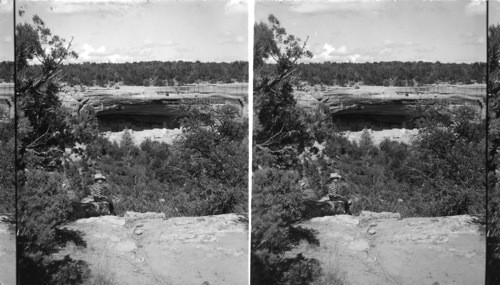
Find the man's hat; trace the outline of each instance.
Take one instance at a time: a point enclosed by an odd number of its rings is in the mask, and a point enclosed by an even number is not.
[[[101,174],[102,173],[98,173],[94,175],[94,180],[106,180],[106,177]]]
[[[334,172],[335,173],[330,173],[329,179],[341,179],[341,177],[338,173]]]

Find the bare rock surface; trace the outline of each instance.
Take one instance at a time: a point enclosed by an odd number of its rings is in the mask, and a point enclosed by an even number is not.
[[[16,281],[15,274],[16,267],[15,265],[16,261],[15,246],[15,231],[14,226],[7,221],[7,217],[0,216],[0,284],[5,285],[15,285]]]
[[[105,272],[113,278],[117,284],[194,284],[198,285],[204,282],[211,284],[246,284],[248,279],[248,233],[247,224],[243,221],[243,217],[233,214],[197,217],[182,217],[166,219],[164,215],[153,213],[141,213],[127,212],[124,217],[110,216],[96,217],[78,220],[66,226],[67,229],[81,231],[87,247],[76,246],[71,243],[59,254],[63,255],[68,254],[74,258],[85,260],[90,263],[93,272]]]
[[[294,249],[292,255],[302,251],[305,256],[319,259],[325,270],[339,270],[345,274],[346,279],[351,285],[378,284],[433,284],[437,282],[442,285],[449,284],[484,284],[485,237],[484,230],[476,218],[467,215],[431,218],[409,218],[401,219],[394,213],[378,213],[366,212],[363,217],[343,215],[314,218],[301,224],[301,226],[317,230],[320,247],[303,244]]]

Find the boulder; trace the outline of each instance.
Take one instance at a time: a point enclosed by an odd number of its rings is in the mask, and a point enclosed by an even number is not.
[[[350,214],[348,208],[343,201],[323,201],[309,200],[305,200],[304,203],[305,208],[302,214],[304,219],[310,219],[316,217],[320,217],[346,214]]]
[[[105,201],[98,201],[98,202],[93,199],[85,198],[81,201],[77,201],[71,202],[72,210],[70,214],[70,220],[74,220],[86,218],[95,217],[106,215],[110,215],[111,211],[109,202]]]

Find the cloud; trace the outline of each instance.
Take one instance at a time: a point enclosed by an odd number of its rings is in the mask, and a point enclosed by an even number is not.
[[[0,39],[0,43],[12,43],[13,39],[12,36],[6,36]]]
[[[419,46],[419,44],[412,41],[397,41],[386,39],[381,44],[373,46],[369,48],[361,48],[352,52],[354,53],[364,55],[359,58],[361,59],[368,59],[372,61],[385,61],[394,59],[395,55],[407,52],[410,48],[414,48]]]
[[[92,45],[84,43],[80,48],[76,50],[79,56],[77,60],[72,60],[72,62],[110,62],[114,63],[131,61],[133,58],[129,56],[119,54],[115,52],[107,51],[106,46],[101,46],[98,48],[94,48]]]
[[[248,12],[248,2],[245,0],[230,0],[224,5],[225,14],[229,15],[242,14],[247,14]]]
[[[290,11],[297,13],[306,14],[333,13],[337,12],[341,15],[356,14],[378,14],[384,11],[384,2],[388,1],[370,1],[366,0],[362,1],[331,0],[324,1],[320,0],[312,1],[303,1],[292,3],[290,5]]]
[[[313,58],[304,60],[306,62],[348,62],[369,61],[373,59],[371,57],[362,55],[358,53],[349,52],[345,44],[337,48],[327,43],[325,43],[321,48],[317,48],[315,54],[314,52]]]
[[[324,52],[320,55],[327,56],[328,56],[332,54],[345,54],[347,49],[345,45],[340,46],[342,47],[336,48],[329,44],[325,43],[323,47]]]
[[[389,46],[394,44],[394,41],[390,40],[385,40],[384,43],[385,46]]]
[[[219,34],[221,39],[219,42],[219,44],[238,44],[245,43],[247,42],[247,38],[244,36],[240,34],[238,34],[233,31],[227,31]]]
[[[461,44],[464,45],[483,45],[487,42],[486,41],[485,37],[481,36],[477,37],[479,36],[475,33],[468,32],[464,32],[460,34],[460,38],[462,39]]]
[[[240,43],[244,43],[245,41],[245,37],[241,36],[239,36],[236,38],[236,42]]]
[[[179,53],[188,53],[194,51],[194,48],[192,47],[179,47],[175,48],[175,51]]]
[[[486,14],[486,1],[482,0],[474,0],[465,6],[465,14],[468,16],[485,16]]]
[[[486,43],[486,41],[484,37],[478,37],[480,38],[475,38],[469,39],[462,41],[462,45],[485,45]]]
[[[385,40],[383,44],[384,47],[389,48],[405,48],[413,46],[417,46],[418,44],[412,41],[398,42],[396,42],[392,40]]]
[[[430,53],[436,50],[436,49],[435,45],[434,47],[420,47],[415,49],[415,51],[421,54],[424,53]],[[423,59],[422,61],[424,61]]]
[[[171,41],[156,41],[149,39],[147,39],[142,42],[142,46],[144,47],[155,48],[168,47],[178,45],[178,43]]]
[[[146,0],[119,0],[121,1],[114,0],[108,1],[110,0],[51,0],[48,9],[51,13],[64,14],[87,13],[94,14],[107,14],[125,12],[129,13],[132,12],[139,12],[139,8],[150,4],[150,2]],[[31,0],[36,1],[38,0]]]
[[[12,13],[13,7],[13,0],[0,0],[0,14],[8,13]]]

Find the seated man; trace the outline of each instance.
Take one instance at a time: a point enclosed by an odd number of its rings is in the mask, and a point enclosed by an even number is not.
[[[110,213],[115,216],[114,207],[112,200],[102,195],[103,191],[107,186],[105,182],[107,178],[100,173],[98,173],[94,175],[94,184],[90,186],[90,193],[93,198],[95,202],[108,202],[109,206]]]
[[[351,214],[351,213],[349,208],[352,203],[351,201],[345,198],[338,194],[338,187],[337,183],[341,177],[338,173],[331,173],[329,178],[329,182],[328,187],[329,191],[328,196],[330,201],[335,202],[335,201],[339,201],[343,202],[345,209],[345,210],[347,214]]]

